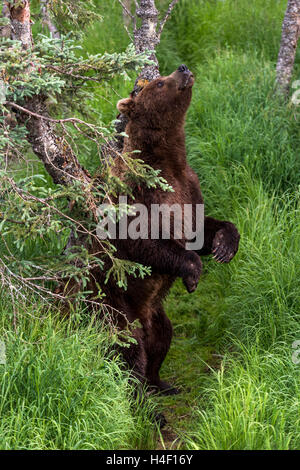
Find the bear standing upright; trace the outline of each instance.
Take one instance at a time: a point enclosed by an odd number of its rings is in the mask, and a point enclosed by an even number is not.
[[[204,217],[204,245],[197,252],[186,249],[186,238],[176,239],[173,233],[170,239],[151,239],[150,227],[147,237],[135,239],[117,239],[113,242],[117,249],[116,257],[130,260],[151,267],[151,275],[142,279],[129,277],[127,291],[118,288],[111,278],[106,286],[102,283],[106,296],[106,303],[121,313],[117,320],[119,328],[124,328],[126,323],[138,319],[143,327],[134,329],[135,344],[123,349],[124,356],[134,375],[144,383],[166,393],[176,393],[176,389],[160,379],[159,372],[162,363],[169,349],[172,336],[172,327],[163,307],[163,301],[175,279],[181,277],[188,291],[192,292],[196,289],[202,266],[200,256],[212,254],[218,262],[229,262],[238,250],[239,234],[236,228],[231,222],[221,221],[208,217]],[[150,209],[153,204],[181,205],[190,204],[194,208],[203,201],[197,176],[187,163],[185,144],[184,123],[186,113],[191,101],[194,79],[192,74],[185,65],[181,66],[169,76],[157,78],[145,86],[138,95],[120,100],[117,105],[119,111],[128,117],[123,152],[141,151],[136,156],[152,167],[160,170],[162,175],[173,188],[173,192],[164,191],[159,188],[133,187],[134,205],[140,203]],[[121,177],[125,170],[123,159],[119,156],[115,162],[113,171]],[[93,273],[93,278],[100,279],[103,274],[99,271]],[[91,284],[89,288],[96,290]]]

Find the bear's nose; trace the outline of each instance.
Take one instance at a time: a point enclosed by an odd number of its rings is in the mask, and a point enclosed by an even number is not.
[[[187,72],[189,71],[187,66],[184,64],[183,64],[179,66],[178,69],[179,72]]]

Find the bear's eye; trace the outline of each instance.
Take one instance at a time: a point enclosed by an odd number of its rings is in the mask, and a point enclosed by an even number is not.
[[[157,83],[157,87],[159,87],[159,88],[163,86],[165,84],[161,81]]]

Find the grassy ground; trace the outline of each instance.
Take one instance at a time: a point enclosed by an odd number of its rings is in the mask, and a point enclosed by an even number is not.
[[[274,73],[286,1],[257,0],[221,1],[181,0],[167,26],[158,52],[162,73],[169,73],[184,61],[195,73],[196,83],[186,128],[189,161],[199,176],[206,204],[206,214],[235,221],[241,233],[240,251],[230,265],[222,266],[209,259],[205,260],[204,274],[195,294],[189,295],[178,280],[165,303],[174,326],[174,340],[162,371],[163,376],[176,382],[183,390],[180,395],[152,400],[152,405],[163,407],[170,423],[160,438],[160,447],[199,449],[300,449],[299,418],[300,394],[299,366],[292,361],[292,342],[300,339],[299,316],[300,239],[299,194],[300,185],[299,134],[299,112],[291,105],[283,105],[274,94]],[[7,345],[8,364],[4,367],[0,365],[2,396],[0,400],[0,448],[154,448],[157,444],[156,428],[149,421],[149,410],[134,409],[128,405],[129,378],[121,371],[119,362],[109,357],[107,335],[89,322],[66,324],[47,314],[42,323],[39,318],[43,311],[22,311],[17,339],[11,326],[12,306],[10,300],[1,300],[1,334]],[[122,29],[118,2],[103,2],[104,22],[89,30],[83,43],[90,51],[123,49],[128,39]],[[113,119],[118,96],[108,87],[93,96],[95,108],[107,120]],[[132,84],[118,81],[112,85],[119,95],[126,96]],[[296,59],[295,78],[299,78],[299,54]]]

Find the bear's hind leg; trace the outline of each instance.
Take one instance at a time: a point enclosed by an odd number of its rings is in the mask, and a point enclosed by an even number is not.
[[[134,399],[138,401],[141,404],[147,404],[147,398],[145,394],[144,386],[149,384],[146,378],[147,372],[147,355],[145,345],[144,332],[140,329],[136,329],[133,335],[134,339],[136,340],[136,344],[131,344],[129,348],[124,347],[122,350],[123,357],[127,364],[131,370],[131,374],[133,378],[138,380],[134,380]],[[162,429],[165,425],[167,421],[162,413],[158,412],[153,412],[152,418],[155,423]]]
[[[126,347],[122,347],[122,355],[128,366],[131,371],[132,376],[138,379],[138,381],[142,387],[146,382],[146,374],[147,356],[145,348],[144,337],[144,333],[142,329],[138,328],[133,333],[133,337],[136,342],[131,344],[128,348]]]
[[[151,326],[147,327],[145,338],[145,346],[147,357],[146,377],[149,385],[153,387],[162,393],[168,395],[178,394],[180,391],[168,383],[160,379],[159,373],[162,363],[165,358],[170,347],[173,331],[172,325],[162,306],[155,310],[151,318]]]

